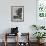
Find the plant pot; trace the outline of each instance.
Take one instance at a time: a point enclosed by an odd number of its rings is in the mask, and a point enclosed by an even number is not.
[[[44,43],[44,40],[46,39],[40,39],[40,43]]]
[[[36,41],[40,44],[43,43],[45,39],[39,39]]]
[[[40,43],[40,39],[37,39],[37,43]]]

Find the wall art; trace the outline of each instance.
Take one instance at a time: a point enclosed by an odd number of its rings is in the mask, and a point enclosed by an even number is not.
[[[11,6],[11,21],[14,22],[23,22],[24,20],[24,6]]]

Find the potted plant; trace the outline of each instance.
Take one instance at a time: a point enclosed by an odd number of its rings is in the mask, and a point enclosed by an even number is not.
[[[40,29],[45,29],[45,26],[40,26]]]
[[[36,29],[37,30],[38,30],[38,26],[36,25],[32,25],[32,27]]]
[[[40,41],[42,38],[46,38],[43,36],[46,36],[46,33],[44,32],[35,32],[33,35],[36,37],[38,42],[40,43]]]
[[[37,30],[41,29],[45,29],[45,26],[41,26],[33,25],[31,26]]]

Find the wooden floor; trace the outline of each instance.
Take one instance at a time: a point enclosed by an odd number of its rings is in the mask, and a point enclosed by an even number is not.
[[[9,42],[7,46],[15,46],[15,41],[14,43],[10,42],[10,44]],[[37,46],[37,43],[32,42],[31,44],[30,42],[30,46]],[[1,43],[0,41],[0,46],[5,46],[3,42]],[[42,44],[44,45],[40,45],[42,46],[46,46],[46,43]],[[24,46],[25,46],[25,45],[24,44]]]

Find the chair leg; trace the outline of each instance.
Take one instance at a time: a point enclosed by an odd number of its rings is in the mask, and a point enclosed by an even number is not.
[[[4,42],[5,46],[7,46],[7,42],[6,41]]]
[[[5,46],[7,46],[7,32],[5,35],[5,40],[4,43],[5,41]]]

